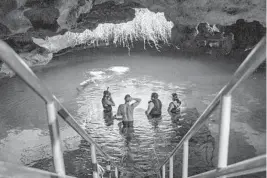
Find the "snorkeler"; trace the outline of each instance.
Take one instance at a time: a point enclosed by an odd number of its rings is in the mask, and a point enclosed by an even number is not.
[[[111,96],[111,94],[108,90],[109,88],[108,86],[107,91],[106,89],[103,93],[102,104],[104,111],[105,112],[112,112],[112,106],[115,106],[115,104]]]
[[[158,94],[156,93],[152,93],[151,96],[151,101],[148,102],[148,108],[146,112],[145,110],[145,115],[146,113],[147,117],[152,118],[157,118],[161,116],[162,112],[161,109],[162,111],[162,104],[160,100],[158,98]]]
[[[181,102],[179,99],[177,94],[175,93],[173,93],[172,95],[172,99],[173,101],[169,104],[168,111],[168,112],[174,121],[175,118],[175,120],[178,119],[177,121],[179,121],[180,114],[180,110]]]

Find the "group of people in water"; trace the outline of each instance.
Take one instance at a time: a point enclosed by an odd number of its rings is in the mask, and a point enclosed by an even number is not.
[[[137,98],[131,97],[128,93],[124,98],[125,103],[118,106],[117,112],[113,117],[112,107],[116,105],[108,89],[104,91],[102,101],[104,116],[107,126],[112,125],[114,119],[121,120],[118,125],[120,134],[125,138],[125,144],[126,148],[127,148],[121,161],[125,166],[134,167],[134,157],[131,150],[130,144],[133,138],[135,138],[133,132],[134,134],[134,129],[133,124],[134,120],[133,116],[134,114],[134,110],[141,102],[141,98]],[[162,102],[160,101],[158,93],[151,93],[151,99],[148,103],[148,107],[145,113],[148,119],[152,122],[156,122],[161,118],[162,114]],[[168,113],[169,113],[173,121],[175,120],[179,125],[180,114],[180,110],[181,102],[178,97],[177,93],[172,93],[172,100],[169,105],[168,109]]]
[[[102,105],[104,110],[104,114],[107,118],[105,119],[112,118],[122,120],[123,127],[133,127],[133,117],[134,109],[140,104],[141,100],[140,98],[134,98],[132,97],[128,94],[124,96],[125,103],[119,105],[117,112],[113,117],[112,114],[112,106],[115,106],[115,103],[112,98],[111,94],[108,90],[108,89],[104,91],[102,101]],[[162,113],[162,102],[160,101],[158,93],[152,93],[151,95],[151,99],[148,103],[148,107],[145,113],[148,118],[148,119],[159,118],[161,117]],[[172,103],[171,101],[168,108],[168,112],[172,118],[178,121],[179,121],[180,114],[180,110],[181,102],[178,97],[177,93],[173,93],[172,96]],[[134,101],[133,103],[131,102]]]

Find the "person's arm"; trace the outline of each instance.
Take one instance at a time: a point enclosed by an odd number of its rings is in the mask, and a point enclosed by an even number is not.
[[[112,104],[112,106],[115,106],[115,102],[114,102],[112,97],[110,95],[110,101]]]
[[[118,107],[117,114],[113,117],[120,119],[122,118],[121,105]]]
[[[154,107],[154,103],[153,102],[149,102],[148,108],[146,112],[145,110],[146,115],[149,115],[151,111]]]
[[[105,100],[105,104],[113,106],[115,106],[115,104],[112,99],[111,97],[111,100],[105,98],[104,102]]]
[[[170,115],[172,115],[171,110],[174,108],[173,103],[170,103],[168,109],[169,116]]]
[[[138,106],[140,104],[141,100],[140,98],[132,98],[132,100],[135,100],[135,104],[134,102],[131,106],[135,107],[134,108]]]

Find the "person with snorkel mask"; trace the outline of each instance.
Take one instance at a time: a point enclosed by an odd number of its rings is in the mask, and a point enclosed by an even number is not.
[[[146,116],[149,118],[157,118],[161,117],[162,111],[161,112],[162,108],[162,104],[160,100],[158,98],[158,94],[154,92],[154,93],[151,94],[151,101],[148,102],[148,108],[145,112]]]
[[[177,93],[173,93],[172,96],[172,101],[169,105],[168,110],[169,115],[172,117],[172,120],[176,121],[176,118],[178,122],[179,120],[180,114],[180,110],[181,102],[178,97]]]
[[[104,111],[105,112],[112,112],[112,106],[115,106],[115,104],[111,96],[111,94],[108,90],[109,88],[108,86],[107,91],[106,89],[103,93],[102,104]]]
[[[114,116],[113,118],[112,106],[115,106],[115,104],[111,96],[111,93],[107,90],[110,88],[106,88],[108,89],[103,92],[102,104],[103,108],[103,115],[106,125],[109,126],[113,124]]]

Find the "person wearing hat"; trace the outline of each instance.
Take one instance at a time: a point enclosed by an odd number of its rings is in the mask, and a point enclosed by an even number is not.
[[[124,128],[129,127],[133,127],[133,113],[135,108],[140,104],[141,100],[140,98],[132,98],[128,93],[124,98],[125,102],[124,104],[120,104],[118,108],[117,115],[114,117],[118,118],[122,118],[122,123]],[[131,104],[129,103],[132,101],[134,100],[135,102]]]
[[[107,113],[112,112],[112,106],[115,106],[115,104],[111,96],[111,94],[108,90],[108,89],[103,92],[102,104],[104,111],[104,113]]]
[[[151,96],[151,101],[148,102],[148,108],[146,112],[145,110],[145,114],[146,114],[148,118],[157,118],[161,116],[162,112],[161,109],[162,111],[162,104],[160,100],[158,98],[158,94],[156,93],[152,93]]]
[[[178,97],[179,96],[175,93],[173,93],[172,96],[172,101],[169,105],[168,109],[168,113],[172,116],[173,120],[175,118],[179,118],[176,116],[180,116],[180,110],[181,102]]]

